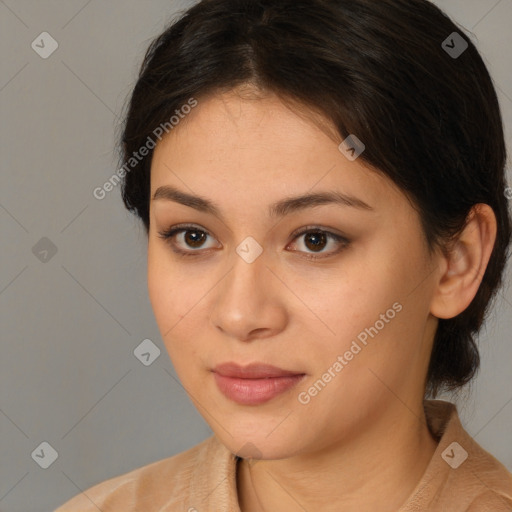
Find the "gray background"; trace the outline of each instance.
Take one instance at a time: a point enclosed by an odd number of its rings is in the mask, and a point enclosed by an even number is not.
[[[174,14],[193,2],[161,0],[88,0],[0,0],[1,67],[0,80],[0,163],[1,167],[0,220],[2,241],[0,275],[1,348],[0,367],[0,511],[50,511],[75,494],[103,480],[187,449],[212,434],[179,385],[161,339],[147,298],[145,236],[140,224],[123,209],[118,188],[99,201],[91,195],[94,188],[102,185],[116,169],[115,132],[124,101],[133,86],[144,50]],[[482,367],[471,392],[457,403],[465,426],[478,442],[512,470],[512,382],[510,377],[512,297],[509,266],[506,284],[481,335]],[[458,21],[483,54],[495,80],[506,124],[508,147],[512,151],[512,83],[510,53],[512,46],[512,0],[437,0],[437,4]],[[48,59],[42,59],[30,46],[41,32],[48,31],[60,46]],[[142,364],[132,352],[145,339],[151,339],[161,350],[161,354],[149,367]],[[38,446],[47,441],[59,454],[47,470],[38,465],[49,461],[50,450]],[[43,252],[50,247],[43,237],[49,238],[58,252]]]

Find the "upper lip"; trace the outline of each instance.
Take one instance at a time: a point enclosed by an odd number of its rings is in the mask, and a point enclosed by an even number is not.
[[[282,377],[300,375],[304,375],[304,373],[299,371],[291,371],[267,364],[259,363],[252,363],[246,366],[242,366],[232,362],[218,364],[212,371],[222,376],[236,378],[254,379],[263,378]]]

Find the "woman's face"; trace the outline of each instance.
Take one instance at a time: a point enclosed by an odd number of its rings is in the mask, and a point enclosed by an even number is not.
[[[365,166],[361,159],[349,160],[317,125],[292,112],[275,97],[244,99],[232,93],[203,100],[156,146],[152,161],[148,271],[149,295],[161,335],[184,388],[213,431],[231,451],[247,456],[273,459],[312,453],[344,442],[406,417],[412,420],[420,411],[424,383],[436,322],[429,311],[437,274],[436,262],[429,257],[417,212],[391,181]],[[260,368],[242,375],[218,367],[226,362],[245,367],[252,364],[271,365],[284,371],[266,373]],[[161,235],[179,224],[192,225],[165,240]],[[284,202],[294,198],[320,195],[344,197],[339,201],[317,198]],[[186,195],[202,198],[184,204]],[[171,188],[183,195],[171,194]]]

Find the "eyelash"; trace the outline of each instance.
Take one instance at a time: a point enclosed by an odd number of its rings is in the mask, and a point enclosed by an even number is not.
[[[319,233],[324,234],[329,238],[340,244],[341,248],[322,256],[318,256],[314,253],[305,253],[301,251],[295,251],[302,253],[304,258],[311,260],[318,260],[330,257],[337,254],[347,247],[351,243],[348,239],[340,235],[325,230],[315,226],[308,226],[292,233],[293,240],[309,233]],[[185,251],[176,247],[172,240],[174,236],[182,232],[190,231],[194,231],[206,234],[208,236],[212,236],[207,231],[194,225],[186,224],[182,224],[174,226],[167,230],[158,232],[158,236],[169,243],[173,251],[180,256],[187,257],[197,257],[202,255],[200,249],[189,251]]]

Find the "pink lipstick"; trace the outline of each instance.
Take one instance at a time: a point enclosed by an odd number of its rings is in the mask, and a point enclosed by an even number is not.
[[[297,384],[305,375],[304,373],[286,370],[270,365],[255,363],[245,366],[241,366],[235,363],[225,363],[215,367],[213,370],[215,381],[220,391],[228,398],[241,405],[256,405],[264,403],[289,390]]]

